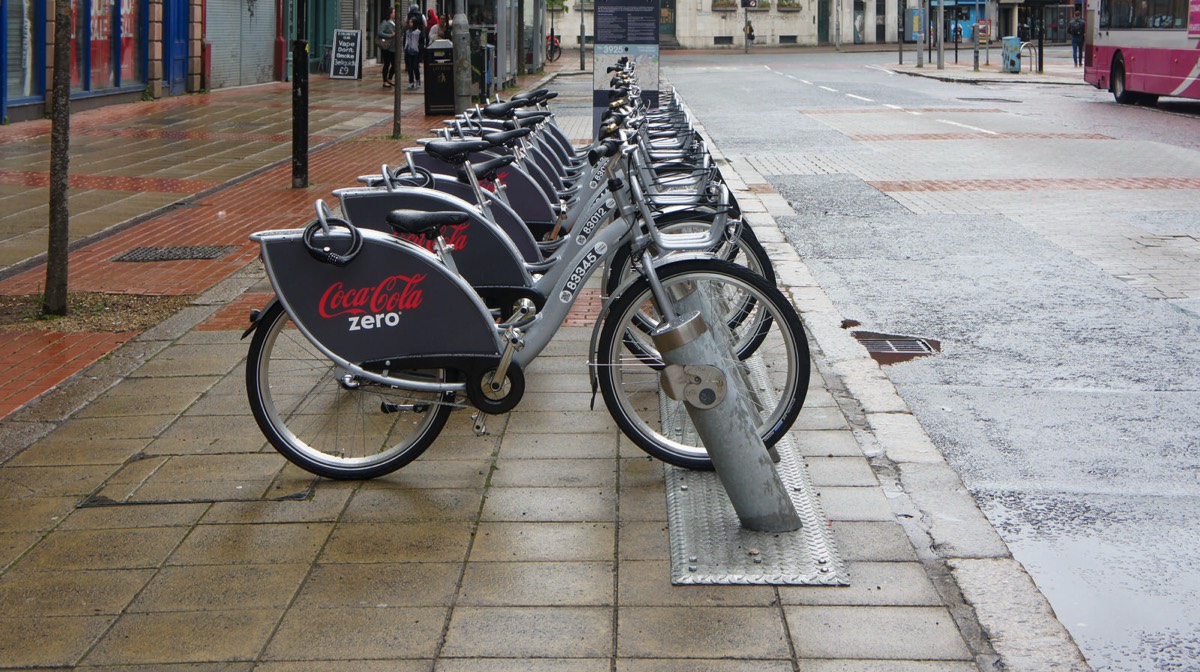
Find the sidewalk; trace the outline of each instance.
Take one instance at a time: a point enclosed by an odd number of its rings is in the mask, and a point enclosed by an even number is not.
[[[1038,73],[1036,60],[1030,62],[1029,51],[1022,52],[1021,73],[1010,73],[1003,70],[999,44],[992,44],[989,54],[981,45],[979,72],[974,71],[974,53],[972,44],[960,45],[958,56],[958,63],[954,63],[954,51],[952,45],[948,45],[944,53],[944,69],[937,69],[937,55],[935,50],[919,69],[916,65],[916,54],[911,45],[905,45],[904,64],[887,66],[890,70],[903,74],[947,81],[969,83],[1052,84],[1091,85],[1083,80],[1083,68],[1074,66],[1071,59],[1069,46],[1048,45],[1043,60],[1043,71]]]
[[[526,397],[514,412],[489,421],[489,435],[475,436],[467,413],[456,413],[439,440],[415,463],[387,477],[360,483],[319,480],[289,465],[265,443],[246,406],[243,376],[246,315],[270,296],[246,233],[305,222],[314,201],[400,153],[381,123],[331,116],[322,134],[342,139],[312,153],[310,189],[291,190],[287,157],[286,141],[269,103],[288,94],[256,87],[163,106],[117,128],[91,125],[128,142],[145,119],[160,121],[182,109],[208,111],[172,130],[190,133],[238,118],[238,133],[220,140],[267,158],[282,151],[283,164],[242,167],[236,176],[216,176],[214,163],[163,142],[159,155],[138,163],[132,151],[97,172],[129,178],[165,178],[224,185],[170,193],[184,205],[153,215],[154,203],[126,216],[136,223],[74,251],[72,289],[185,295],[187,306],[153,328],[106,336],[111,342],[65,364],[57,383],[41,363],[84,347],[41,331],[0,332],[6,353],[25,347],[0,380],[33,381],[45,391],[33,401],[15,401],[0,425],[0,669],[51,667],[70,669],[323,670],[586,672],[860,670],[967,672],[1005,664],[1009,670],[1087,669],[1044,601],[875,365],[838,325],[841,318],[773,222],[785,203],[747,166],[724,163],[750,222],[777,262],[782,285],[807,317],[816,352],[808,399],[793,432],[852,580],[849,587],[671,586],[663,468],[623,439],[601,403],[592,410],[586,351],[598,303],[587,300],[528,372]],[[232,247],[221,259],[125,263],[111,259],[135,246]],[[371,83],[330,82],[319,105],[336,114],[346,96],[372,96]],[[36,268],[0,280],[0,294],[32,291],[41,272]],[[555,99],[581,120],[590,118],[590,95]],[[438,122],[415,111],[405,114],[405,127],[422,130]],[[579,85],[591,75],[558,73]],[[197,166],[181,173],[155,166]]]
[[[257,251],[246,235],[265,228],[298,226],[312,216],[315,199],[329,199],[333,188],[356,185],[355,176],[403,158],[402,151],[445,117],[425,117],[421,92],[404,92],[402,127],[406,139],[390,141],[393,89],[382,87],[377,68],[371,68],[360,81],[313,77],[310,88],[309,189],[291,189],[291,84],[277,83],[92,110],[72,117],[70,216],[71,220],[70,291],[195,298],[257,258]],[[46,246],[49,122],[39,121],[0,127],[0,191],[8,207],[0,221],[0,295],[40,294],[45,280],[43,259]],[[135,336],[136,332],[51,334],[32,322],[27,330],[0,330],[0,420]],[[175,260],[125,264],[116,258],[138,248],[160,248]],[[0,460],[14,449],[11,429],[0,442]],[[43,358],[51,367],[31,374],[26,362]]]

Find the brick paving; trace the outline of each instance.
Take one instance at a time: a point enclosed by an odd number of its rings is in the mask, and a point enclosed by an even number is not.
[[[144,192],[171,192],[187,194],[198,193],[218,186],[222,183],[208,181],[97,175],[70,175],[69,180],[69,189],[95,189],[115,191]],[[26,187],[48,187],[50,179],[49,173],[43,172],[2,170],[0,174],[0,184],[16,185]]]
[[[136,225],[73,250],[69,256],[71,291],[151,295],[197,296],[257,259],[257,249],[247,238],[255,230],[299,227],[313,217],[313,202],[341,186],[354,186],[357,175],[402,159],[402,150],[445,117],[425,117],[421,98],[409,94],[401,124],[410,136],[399,143],[386,138],[391,124],[372,122],[379,115],[365,117],[365,135],[309,153],[309,189],[290,188],[291,163],[280,164],[217,191],[222,182],[85,173],[90,156],[88,146],[74,142],[71,175],[72,213],[78,213],[74,200],[86,194],[101,194],[103,198],[120,199],[118,192],[169,192],[187,196],[212,192],[189,200],[181,207],[169,208]],[[246,133],[197,131],[188,129],[211,124],[231,110],[244,114],[263,107],[264,96],[290,95],[290,86],[272,84],[249,91],[224,92],[88,111],[73,118],[73,134],[154,141],[169,137],[192,141],[186,149],[157,143],[137,160],[119,161],[122,171],[137,173],[165,161],[178,166],[206,155],[213,142],[234,140],[252,154],[255,146],[290,142],[291,134],[264,134],[253,130],[278,121],[263,118]],[[17,331],[0,331],[0,348],[22,356],[0,359],[0,420],[125,343],[136,334],[46,334]],[[128,263],[113,260],[136,246],[233,246],[236,250],[218,259]],[[317,97],[313,110],[380,112],[392,97],[374,92],[375,80],[314,85],[314,92],[325,91],[331,101],[369,95],[363,106],[322,105]],[[17,169],[0,153],[0,183],[24,188],[11,197],[44,199],[48,173]],[[41,292],[46,277],[43,265],[0,278],[0,294],[23,295]],[[47,138],[49,125],[33,121],[31,126],[0,127],[0,144]],[[35,368],[48,367],[53,373],[31,375],[28,364],[50,350],[35,349],[39,346],[69,349],[71,357],[56,356]],[[168,120],[185,128],[168,131],[137,126],[182,111],[196,113],[183,120]],[[4,218],[10,228],[19,220],[28,228],[44,226],[44,209]],[[134,207],[118,215],[135,219],[147,211]],[[314,114],[313,128],[323,128],[333,121]],[[198,160],[192,170],[205,175],[208,165]],[[312,134],[309,146],[334,135]],[[290,112],[290,103],[278,103],[274,108]],[[248,173],[260,166],[246,165],[241,169]],[[23,155],[38,148],[21,146]],[[236,319],[244,324],[248,308]]]
[[[8,381],[0,384],[0,419],[4,418],[134,337],[138,332],[102,333],[87,332],[73,333],[60,333],[52,331],[30,330],[0,332],[0,347],[4,354],[0,358],[0,380]]]

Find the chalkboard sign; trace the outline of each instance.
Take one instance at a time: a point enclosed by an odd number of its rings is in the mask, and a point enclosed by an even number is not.
[[[337,29],[334,32],[334,40],[330,66],[330,77],[337,79],[358,79],[362,52],[361,31]]]

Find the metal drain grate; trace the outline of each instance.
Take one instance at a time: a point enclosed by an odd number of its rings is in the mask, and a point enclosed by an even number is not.
[[[916,357],[930,355],[940,351],[940,342],[935,340],[862,331],[854,331],[853,336],[861,342],[873,359],[882,364],[891,364],[909,360]]]
[[[236,250],[238,246],[176,246],[174,247],[141,247],[133,248],[112,259],[115,262],[154,262],[188,260],[213,260],[221,258]]]

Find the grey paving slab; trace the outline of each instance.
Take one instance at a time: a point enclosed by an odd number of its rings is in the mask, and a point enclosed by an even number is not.
[[[611,670],[610,658],[578,659],[566,660],[519,658],[440,658],[435,665],[434,672],[603,672]]]
[[[432,658],[445,621],[446,608],[440,607],[415,607],[331,608],[310,607],[288,610],[266,649],[264,660],[349,660],[415,658]]]
[[[617,660],[617,672],[790,672],[793,668],[790,661],[772,660],[730,660],[712,659],[706,660],[675,658],[656,658],[652,659],[625,658]]]
[[[362,489],[355,493],[339,519],[344,523],[434,523],[442,521],[461,521],[472,520],[477,516],[483,501],[482,476],[478,487],[454,489],[406,488],[393,487]]]
[[[608,606],[614,602],[614,563],[609,562],[473,562],[468,565],[459,592],[457,604],[463,606]]]
[[[473,562],[493,562],[497,561],[520,562],[554,561],[561,562],[601,561],[612,559],[615,546],[615,528],[613,524],[594,522],[590,523],[550,522],[525,523],[517,522],[482,522],[476,533],[471,558]]]
[[[738,651],[738,656],[753,659],[789,659],[790,651],[783,623],[777,607],[637,607],[631,606],[619,608],[618,655],[622,657],[715,658],[726,656],[731,651]]]
[[[435,526],[418,523],[348,523],[337,526],[321,553],[320,560],[325,563],[428,562],[447,562],[460,561],[465,557],[470,539],[471,530],[468,524],[459,522],[446,522]]]
[[[288,606],[309,570],[308,564],[276,564],[266,565],[203,565],[181,566],[163,568],[128,607],[127,612],[134,613],[222,610],[228,608],[281,610]]]
[[[295,607],[300,609],[337,608],[372,608],[448,606],[454,601],[462,571],[462,563],[421,562],[417,563],[322,563],[313,567],[296,599]]]
[[[514,488],[493,488],[483,509],[482,521],[608,522],[616,518],[616,495],[612,490],[595,487],[576,487]]]
[[[27,617],[42,617],[119,615],[154,575],[153,569],[130,570],[126,569],[68,571],[52,569],[47,571],[21,570],[8,572],[0,581],[0,609],[8,618]]]
[[[158,528],[79,530],[56,530],[21,560],[18,566],[27,569],[57,569],[61,570],[154,568],[160,566],[182,541],[188,530],[181,527],[160,527]]]
[[[193,529],[187,538],[171,556],[167,563],[171,565],[236,564],[306,563],[312,561],[329,536],[332,525],[317,523],[295,523],[291,524],[266,524],[200,525]]]
[[[5,652],[5,665],[17,668],[52,668],[56,667],[69,668],[79,661],[92,645],[110,627],[116,616],[81,616],[77,617],[31,618],[0,618],[0,650]]]
[[[134,664],[154,664],[174,662],[189,662],[253,660],[266,642],[279,618],[279,610],[259,610],[199,611],[123,615],[88,654],[84,662],[99,665]]]
[[[939,605],[935,607],[850,607],[794,606],[785,608],[789,628],[798,655],[803,658],[834,658],[924,660],[971,660],[971,654],[960,635],[957,626],[947,610]]]
[[[464,657],[561,658],[571,657],[592,658],[608,656],[612,649],[612,633],[613,621],[611,609],[602,607],[460,607],[452,615],[442,655],[452,658]]]

